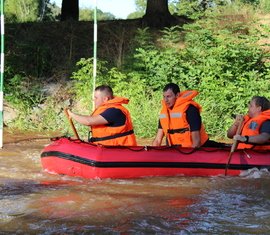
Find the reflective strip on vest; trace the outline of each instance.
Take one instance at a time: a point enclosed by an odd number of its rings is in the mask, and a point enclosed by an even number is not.
[[[172,118],[181,118],[182,117],[182,113],[178,113],[180,112],[176,113],[171,113],[170,116]]]
[[[167,115],[165,114],[160,114],[159,117],[160,119],[167,118]]]

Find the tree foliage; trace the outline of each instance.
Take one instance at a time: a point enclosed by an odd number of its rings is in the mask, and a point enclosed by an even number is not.
[[[49,0],[5,0],[4,4],[5,16],[6,22],[11,23],[35,22],[38,21],[55,21],[60,12],[60,8],[56,6],[56,5],[49,2]]]
[[[127,19],[131,19],[140,18],[145,14],[146,6],[146,4],[147,0],[135,0],[135,4],[136,8],[135,12],[130,13],[127,17]]]
[[[88,8],[80,8],[79,16],[79,20],[82,21],[93,21],[94,19],[94,9]],[[112,14],[108,12],[104,12],[98,9],[97,10],[97,19],[98,21],[103,20],[114,20],[115,18],[116,17]]]
[[[7,22],[23,22],[36,21],[38,20],[39,12],[39,4],[41,4],[42,3],[35,0],[6,0],[5,3],[5,13]]]

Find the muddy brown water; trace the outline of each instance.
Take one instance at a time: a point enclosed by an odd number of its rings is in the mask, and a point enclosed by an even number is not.
[[[40,162],[40,153],[46,144],[50,143],[50,139],[37,133],[29,135],[25,133],[15,135],[11,133],[4,136],[4,148],[0,150],[0,234],[152,234],[269,234],[270,228],[270,174],[265,170],[259,171],[255,169],[245,172],[239,177],[158,177],[124,180],[119,179],[89,180],[49,174],[43,171]]]

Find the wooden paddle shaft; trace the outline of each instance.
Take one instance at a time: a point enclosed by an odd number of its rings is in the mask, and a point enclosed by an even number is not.
[[[241,131],[243,122],[244,119],[242,117],[242,119],[239,123],[238,127],[237,128],[236,135],[239,135]],[[233,143],[231,148],[231,152],[234,152],[237,146],[238,141],[237,140],[233,140]]]
[[[72,120],[68,113],[67,108],[65,108],[64,111],[68,119],[74,134],[77,139],[80,139],[76,129]]]
[[[227,175],[228,167],[229,167],[232,156],[237,146],[238,142],[238,141],[234,139],[231,148],[228,158],[228,159],[225,170],[225,176]],[[242,119],[239,123],[238,127],[237,128],[236,135],[239,135],[241,131],[244,119],[242,117]]]

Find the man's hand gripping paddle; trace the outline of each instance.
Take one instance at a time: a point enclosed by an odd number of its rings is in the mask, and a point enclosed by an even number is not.
[[[233,154],[237,147],[238,141],[234,139],[231,148],[228,158],[228,159],[225,170],[225,175],[226,177],[227,173],[231,160]],[[244,120],[243,116],[241,116],[241,119],[237,128],[236,135],[239,135],[242,129],[242,127]]]
[[[65,108],[64,111],[68,119],[74,134],[77,139],[81,139],[80,138],[75,127],[73,122],[71,118],[68,113],[67,108]]]

